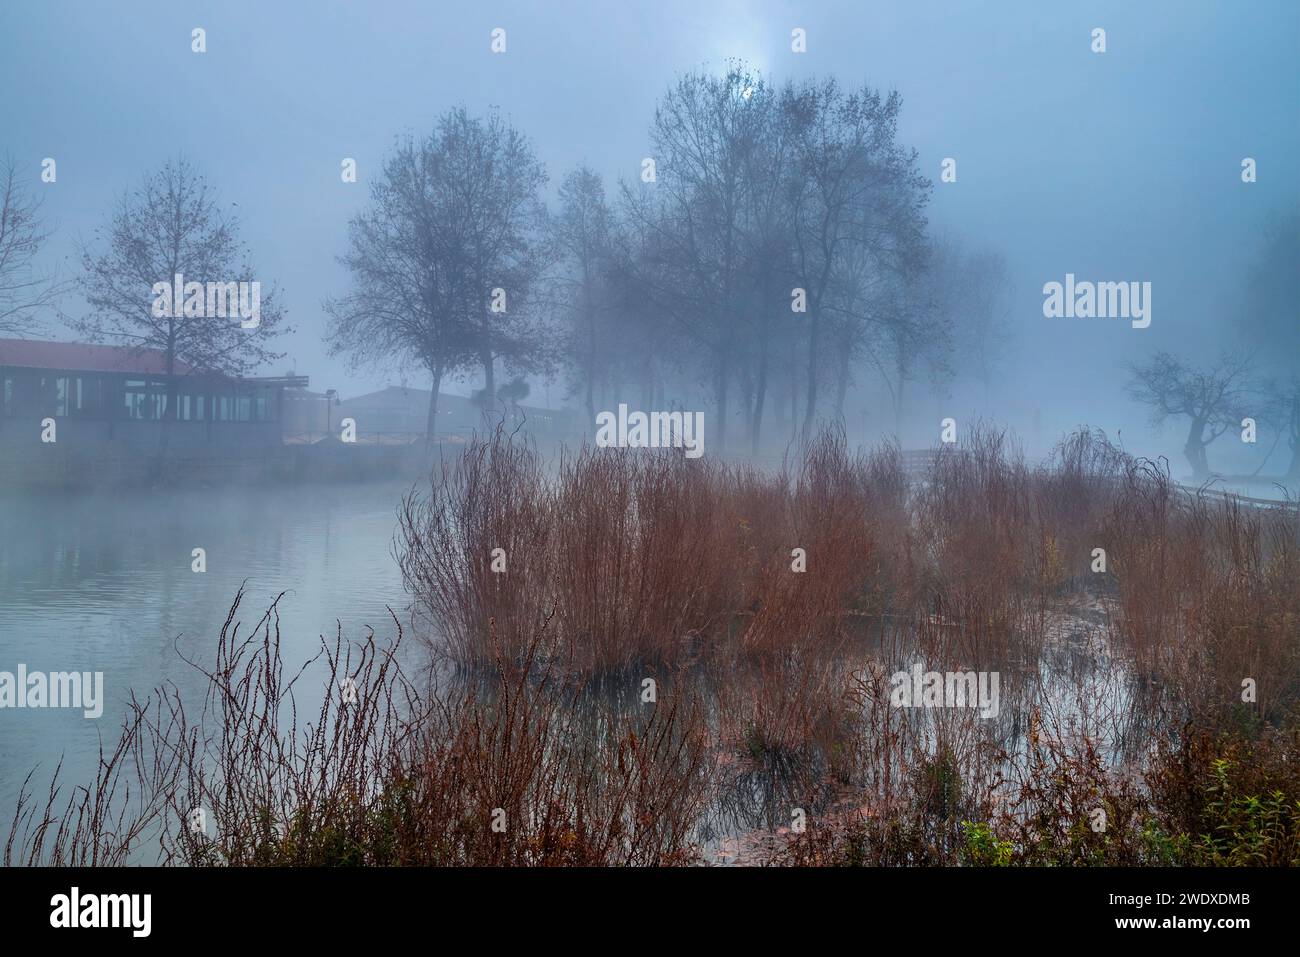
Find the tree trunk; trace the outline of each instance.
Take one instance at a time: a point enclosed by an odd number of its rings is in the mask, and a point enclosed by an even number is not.
[[[649,355],[644,355],[639,367],[642,405],[643,410],[649,410],[659,408],[654,405],[655,397],[655,387],[652,361]]]
[[[1300,481],[1300,443],[1292,439],[1290,443],[1291,453],[1291,461],[1285,476],[1285,482],[1290,483]]]
[[[432,446],[437,429],[437,423],[436,419],[441,379],[443,374],[442,368],[439,364],[432,369],[432,385],[426,424],[426,446]]]
[[[1201,481],[1209,476],[1208,460],[1203,439],[1204,421],[1198,418],[1193,419],[1185,446],[1184,453],[1192,469],[1194,480]]]
[[[590,284],[584,268],[584,294],[587,300],[585,315],[588,334],[588,341],[586,377],[586,405],[588,413],[588,428],[594,428],[595,419],[594,392],[594,382],[596,374],[596,357],[597,351],[596,332],[594,314],[590,302]]]
[[[894,397],[895,429],[895,437],[901,449],[902,445],[902,426],[904,407],[906,376],[905,371],[900,364],[898,370],[897,385]]]
[[[764,336],[761,346],[755,393],[755,406],[751,426],[751,454],[755,456],[759,454],[761,443],[761,431],[767,387],[768,357],[767,340]]]
[[[796,442],[798,435],[798,430],[799,426],[798,421],[797,399],[798,389],[797,379],[792,366],[791,370],[790,387],[790,406],[791,442]]]
[[[160,459],[166,456],[169,449],[171,434],[171,420],[176,415],[177,394],[177,385],[174,373],[175,365],[175,349],[174,340],[169,342],[165,358],[165,367],[167,378],[167,382],[165,398],[165,406],[161,414],[160,431]]]
[[[817,319],[817,310],[815,306],[809,311],[810,323],[808,369],[808,380],[802,434],[805,442],[810,439],[813,426],[817,401],[818,382],[817,369],[817,359],[819,339],[819,325]]]
[[[1292,402],[1288,426],[1288,443],[1291,450],[1291,461],[1285,477],[1288,483],[1300,481],[1300,397]]]
[[[848,347],[842,347],[838,357],[836,407],[837,417],[842,424],[845,420],[844,410],[847,394],[850,360]]]
[[[723,349],[717,360],[717,368],[715,374],[715,404],[718,414],[717,439],[718,453],[725,453],[727,437],[727,415],[729,364],[729,354],[727,350]]]
[[[753,378],[747,365],[742,363],[739,372],[739,398],[741,402],[743,418],[741,436],[746,437],[752,435],[754,406],[754,395],[755,391]]]
[[[489,350],[481,354],[480,359],[483,365],[485,378],[483,411],[485,415],[496,411],[496,394],[494,360],[493,353]]]
[[[595,413],[594,390],[594,368],[589,368],[587,377],[585,395],[586,408],[588,413],[588,421],[587,430],[594,427],[596,412]]]

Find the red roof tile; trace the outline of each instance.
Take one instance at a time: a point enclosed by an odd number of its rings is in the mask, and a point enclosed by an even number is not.
[[[165,353],[158,349],[115,346],[95,344],[8,339],[0,339],[0,366],[75,371],[150,374],[164,374],[166,368]],[[195,372],[188,364],[177,359],[174,366],[176,374],[185,375]]]

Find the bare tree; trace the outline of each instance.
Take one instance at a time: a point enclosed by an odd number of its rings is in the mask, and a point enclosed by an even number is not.
[[[866,89],[846,95],[832,81],[775,89],[740,63],[721,76],[693,73],[679,77],[659,102],[651,129],[656,177],[633,186],[623,183],[618,215],[609,215],[599,201],[598,180],[570,178],[562,191],[562,232],[557,243],[569,260],[570,309],[588,336],[570,335],[565,350],[591,413],[594,393],[627,377],[641,381],[646,398],[661,392],[667,377],[678,373],[710,390],[717,419],[713,448],[726,450],[732,417],[741,417],[752,453],[759,452],[771,395],[789,402],[792,430],[808,435],[819,411],[819,383],[835,381],[834,410],[841,420],[855,368],[871,357],[882,330],[912,323],[921,337],[922,318],[897,308],[892,287],[919,270],[923,255],[928,182],[916,172],[916,154],[897,145],[896,128],[901,100]],[[594,304],[589,254],[604,244],[606,315]],[[586,233],[596,223],[607,244]],[[634,353],[640,368],[630,369],[627,354]]]
[[[95,231],[96,240],[81,247],[83,271],[76,282],[91,311],[68,322],[75,331],[92,341],[112,341],[138,349],[153,348],[163,353],[165,370],[169,377],[164,423],[175,418],[178,362],[200,371],[239,377],[284,356],[269,348],[270,339],[287,331],[275,288],[259,293],[258,325],[246,329],[239,316],[211,317],[206,308],[158,309],[157,283],[171,285],[178,274],[189,284],[259,283],[244,246],[238,238],[238,218],[222,209],[205,179],[187,159],[180,157],[145,175],[138,189],[123,195],[105,227]]]
[[[916,153],[900,147],[895,139],[902,98],[895,92],[884,97],[869,87],[846,95],[833,79],[785,89],[781,100],[795,143],[795,162],[792,189],[794,262],[796,278],[806,294],[808,323],[806,397],[802,430],[805,440],[811,435],[818,407],[818,372],[829,327],[828,307],[833,300],[833,285],[851,249],[868,253],[879,271],[901,271],[921,241],[925,224],[922,212],[928,199],[930,184],[916,169]],[[850,316],[857,310],[840,310]]]
[[[1287,377],[1273,377],[1264,381],[1259,390],[1259,413],[1258,418],[1268,423],[1276,432],[1274,440],[1255,474],[1261,472],[1281,439],[1285,436],[1291,455],[1290,464],[1283,478],[1286,483],[1300,482],[1300,374]]]
[[[496,360],[501,358],[514,373],[546,371],[551,359],[535,298],[542,279],[555,256],[548,243],[548,214],[540,195],[548,177],[529,140],[494,112],[485,119],[472,118],[462,107],[448,112],[439,122],[436,149],[432,150],[433,180],[452,219],[449,225],[459,246],[460,266],[476,296],[466,303],[465,315],[471,344],[484,371],[486,396],[496,400]]]
[[[716,448],[726,449],[729,420],[729,399],[737,359],[738,329],[745,299],[744,218],[748,159],[761,143],[762,116],[771,95],[764,83],[741,65],[733,65],[722,77],[693,72],[678,79],[657,106],[651,132],[657,163],[655,199],[624,186],[624,206],[640,227],[652,233],[642,283],[667,321],[702,352],[718,418]]]
[[[502,356],[516,369],[528,369],[544,352],[541,335],[529,321],[529,298],[544,266],[542,235],[546,212],[537,194],[546,178],[527,141],[495,115],[481,121],[456,108],[443,115],[431,135],[400,139],[371,188],[370,207],[350,223],[350,251],[340,259],[353,278],[353,292],[325,304],[331,322],[327,337],[333,354],[348,354],[356,364],[417,366],[428,372],[432,381],[425,439],[431,441],[435,433],[438,395],[443,378],[480,362],[485,375],[484,406],[496,406],[495,363]]]
[[[759,454],[766,406],[780,363],[776,360],[782,350],[792,354],[802,330],[793,320],[790,293],[795,284],[791,226],[794,216],[789,178],[793,173],[795,137],[780,108],[780,95],[764,86],[750,92],[751,101],[758,94],[754,148],[743,155],[743,174],[748,187],[743,196],[742,244],[744,277],[748,293],[742,312],[744,328],[740,383],[748,420],[751,454]]]
[[[19,177],[16,162],[7,157],[0,171],[0,333],[31,333],[39,321],[38,315],[43,309],[53,308],[65,287],[56,277],[36,270],[34,263],[37,253],[50,234],[40,223],[41,201],[27,191]]]
[[[991,386],[1006,359],[1011,343],[1008,300],[1009,276],[1006,261],[1001,253],[992,249],[982,249],[969,254],[961,265],[960,315],[955,327],[959,335],[958,350],[965,357],[969,370],[983,387],[984,407],[988,408]]]
[[[884,350],[890,361],[881,364],[894,373],[891,384],[889,371],[882,372],[894,401],[896,434],[902,442],[904,417],[907,406],[907,385],[925,371],[935,387],[944,389],[953,376],[954,330],[960,319],[960,247],[951,236],[927,237],[917,268],[904,274],[892,286],[894,294],[890,301],[897,315],[885,325]]]
[[[610,309],[604,325],[611,342],[618,345],[608,351],[608,375],[604,383],[612,392],[613,397],[620,397],[629,382],[639,387],[641,405],[665,407],[667,377],[686,366],[681,350],[671,348],[671,337],[663,335],[664,313],[660,305],[665,294],[654,266],[659,261],[662,238],[658,232],[664,218],[660,213],[644,214],[654,207],[650,195],[654,187],[642,183],[637,194],[625,189],[623,203],[613,222],[607,259],[606,289]],[[635,196],[635,211],[627,201],[628,194]]]
[[[436,432],[438,395],[444,377],[465,367],[475,356],[470,323],[485,292],[474,279],[464,250],[468,229],[463,217],[463,201],[448,174],[451,140],[440,131],[418,140],[410,136],[398,143],[370,188],[370,206],[349,223],[349,251],[339,259],[352,276],[352,292],[324,304],[330,322],[327,337],[332,355],[348,355],[356,366],[384,367],[420,367],[431,376],[431,391],[426,424],[426,440],[431,442]]]
[[[1291,459],[1286,475],[1289,481],[1300,480],[1300,324],[1295,316],[1300,296],[1300,207],[1290,207],[1273,213],[1264,224],[1258,245],[1240,295],[1241,317],[1237,325],[1241,334],[1257,349],[1261,366],[1274,376],[1266,392],[1265,416],[1288,438]]]
[[[1133,398],[1151,407],[1153,420],[1158,424],[1170,417],[1186,418],[1189,425],[1184,451],[1196,481],[1202,481],[1211,475],[1206,454],[1207,446],[1226,431],[1239,425],[1253,386],[1248,378],[1252,358],[1241,354],[1224,353],[1208,368],[1194,368],[1162,350],[1146,363],[1132,365],[1128,392]]]
[[[606,277],[609,272],[613,223],[600,177],[588,167],[581,166],[566,176],[559,190],[560,210],[554,228],[556,247],[564,261],[564,272],[556,278],[556,292],[562,309],[570,318],[565,337],[565,350],[577,386],[582,390],[589,424],[596,420],[595,397],[598,381],[607,374],[620,345],[611,335],[608,321],[610,308]]]

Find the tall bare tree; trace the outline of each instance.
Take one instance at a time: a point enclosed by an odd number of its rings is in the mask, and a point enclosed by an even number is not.
[[[418,140],[410,136],[399,142],[370,186],[370,206],[349,223],[349,250],[339,259],[352,276],[352,291],[324,304],[330,322],[326,337],[333,355],[347,355],[355,365],[382,368],[416,366],[429,374],[431,381],[425,440],[432,441],[436,431],[439,393],[444,377],[465,367],[474,357],[469,325],[482,291],[472,279],[461,246],[465,240],[458,200],[446,179],[445,141],[436,133]]]
[[[1290,463],[1283,478],[1286,483],[1300,482],[1300,374],[1287,377],[1270,377],[1262,383],[1259,392],[1260,419],[1268,423],[1276,432],[1274,441],[1256,473],[1261,472],[1279,441],[1285,437],[1291,456]]]
[[[42,321],[40,313],[55,306],[66,286],[54,275],[36,270],[35,258],[50,234],[40,221],[41,201],[26,188],[14,160],[7,157],[0,169],[0,333],[26,334],[35,331]]]
[[[1300,206],[1274,211],[1264,223],[1256,250],[1239,296],[1241,315],[1237,324],[1241,335],[1258,351],[1260,365],[1272,377],[1266,395],[1265,414],[1287,438],[1291,459],[1286,475],[1289,481],[1300,480]]]
[[[746,296],[744,246],[746,175],[753,153],[760,147],[763,116],[772,96],[765,84],[742,65],[734,65],[721,77],[696,72],[680,77],[658,104],[651,130],[657,177],[653,201],[624,187],[625,208],[652,237],[643,280],[662,314],[680,336],[703,353],[717,416],[715,447],[726,450],[729,420],[729,398],[735,371],[740,320]]]
[[[260,281],[238,236],[238,218],[224,209],[200,172],[183,156],[144,176],[138,188],[123,195],[105,227],[95,230],[95,239],[80,248],[83,270],[76,282],[91,311],[69,322],[73,329],[91,341],[109,341],[140,349],[151,348],[163,352],[166,374],[173,376],[180,362],[200,371],[239,376],[284,356],[270,348],[272,338],[288,331],[274,285]],[[246,329],[238,316],[216,317],[187,310],[155,310],[155,284],[171,284],[179,273],[187,284],[259,282],[260,318],[257,326]],[[176,380],[170,377],[164,422],[176,415]]]
[[[913,269],[894,277],[880,298],[880,308],[887,312],[887,319],[880,324],[869,353],[891,395],[895,421],[895,435],[903,441],[905,414],[908,408],[908,385],[926,371],[934,386],[944,386],[952,377],[953,330],[958,321],[960,289],[958,247],[948,236],[927,237]]]
[[[610,353],[610,398],[621,399],[629,382],[638,386],[642,408],[666,407],[667,381],[670,375],[679,374],[690,363],[681,350],[672,347],[673,337],[664,335],[665,313],[661,305],[666,295],[656,265],[661,259],[662,238],[659,229],[665,218],[660,212],[645,214],[655,206],[653,186],[642,183],[635,192],[626,188],[611,231],[606,280],[610,309],[605,325],[607,334],[617,346]]]
[[[543,371],[551,360],[537,303],[540,281],[555,258],[548,242],[548,214],[540,193],[548,177],[529,140],[494,112],[485,119],[471,117],[462,107],[445,113],[438,126],[438,147],[434,154],[437,180],[447,201],[466,276],[479,295],[467,304],[466,314],[471,342],[484,373],[485,391],[490,403],[496,399],[496,360],[501,359],[514,372]]]
[[[748,96],[758,112],[754,119],[753,147],[742,154],[742,169],[747,188],[742,197],[742,261],[744,288],[739,378],[749,433],[751,455],[760,453],[765,413],[780,364],[777,358],[781,352],[792,353],[801,333],[791,309],[791,290],[796,284],[794,273],[792,225],[794,216],[789,185],[795,148],[791,127],[781,110],[779,94],[763,83],[751,88]]]
[[[541,337],[529,322],[530,295],[544,264],[542,244],[545,210],[538,195],[546,176],[525,138],[494,115],[483,121],[458,108],[444,114],[431,134],[400,138],[371,187],[370,206],[350,222],[348,251],[340,260],[352,275],[353,291],[324,305],[331,321],[327,336],[333,354],[349,355],[357,365],[421,367],[432,379],[426,434],[428,441],[435,435],[438,395],[443,378],[480,363],[485,374],[484,405],[493,406],[497,397],[494,365],[501,356],[516,367],[525,367],[543,353]],[[493,311],[494,300],[504,305],[504,311]]]
[[[896,92],[885,96],[869,88],[845,94],[833,79],[788,87],[782,94],[782,107],[795,139],[795,173],[790,179],[793,195],[793,235],[796,278],[806,295],[808,324],[806,393],[802,431],[805,439],[811,435],[818,407],[819,372],[831,322],[827,312],[838,273],[851,250],[866,251],[879,271],[901,271],[916,253],[925,231],[924,206],[928,202],[930,183],[916,171],[916,153],[897,144],[897,123],[903,101]]]
[[[642,382],[644,398],[662,397],[667,378],[680,375],[688,392],[700,383],[711,395],[716,418],[711,447],[727,452],[733,417],[741,419],[751,453],[759,453],[771,396],[789,404],[793,435],[808,435],[823,404],[819,383],[835,381],[834,412],[841,420],[856,368],[874,357],[882,331],[911,324],[917,339],[927,324],[897,304],[896,286],[921,268],[930,183],[917,173],[915,153],[897,145],[896,129],[901,100],[867,89],[843,94],[833,81],[775,88],[739,62],[720,75],[692,73],[678,77],[658,103],[650,132],[655,175],[633,185],[623,183],[619,208],[610,213],[606,290],[609,314],[601,320],[604,340],[626,347],[602,349],[597,341],[571,336],[565,350],[589,408],[602,385],[632,379]],[[594,219],[579,210],[598,210],[595,191],[579,206],[579,180],[571,177],[562,191],[565,223],[605,222],[603,209]],[[557,245],[566,251],[571,275],[588,251],[603,244],[567,226]],[[584,328],[591,333],[595,314],[586,306]],[[630,369],[625,355],[634,351],[640,369]],[[575,293],[578,304],[593,301]],[[594,289],[590,281],[572,288]]]
[[[1005,257],[995,249],[979,249],[967,256],[962,264],[962,276],[960,317],[955,325],[959,336],[958,348],[973,375],[982,386],[985,409],[988,408],[992,384],[1006,360],[1011,344],[1009,293],[1009,273]]]
[[[563,258],[563,270],[556,280],[559,305],[570,318],[566,333],[566,352],[576,385],[582,390],[589,425],[596,419],[595,399],[598,383],[606,374],[620,346],[611,334],[608,282],[613,224],[603,185],[598,174],[585,165],[568,173],[559,190],[560,209],[554,225],[555,246]]]

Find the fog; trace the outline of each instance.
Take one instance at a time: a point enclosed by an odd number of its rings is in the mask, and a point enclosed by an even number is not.
[[[1300,146],[1295,100],[1300,10],[1286,1],[1248,5],[1092,3],[1059,10],[1039,3],[667,3],[648,4],[327,4],[305,8],[255,3],[6,4],[0,14],[1,146],[34,179],[45,156],[58,160],[58,183],[39,186],[52,236],[39,253],[42,267],[77,273],[76,240],[90,238],[120,194],[168,156],[189,156],[235,212],[259,277],[276,282],[295,332],[276,343],[288,356],[264,373],[296,372],[347,397],[401,382],[403,372],[353,367],[326,352],[322,301],[349,288],[337,257],[346,251],[348,220],[367,204],[367,182],[399,134],[428,132],[443,111],[460,104],[477,116],[493,106],[530,139],[549,175],[549,202],[566,172],[583,161],[601,175],[612,201],[618,180],[636,181],[655,105],[676,76],[689,70],[722,71],[730,58],[741,58],[773,83],[832,75],[847,87],[865,83],[903,95],[897,140],[918,152],[918,170],[935,184],[926,213],[932,232],[952,231],[974,246],[1002,251],[1009,269],[1007,361],[988,397],[960,377],[922,402],[923,420],[981,415],[1012,426],[1031,446],[1046,446],[1063,431],[1084,423],[1122,434],[1129,451],[1178,457],[1185,429],[1177,422],[1157,430],[1123,390],[1128,365],[1163,349],[1200,361],[1239,337],[1232,325],[1265,219],[1296,202],[1297,186],[1286,165]],[[1042,286],[1071,272],[1081,279],[1151,282],[1154,320],[1143,330],[1118,321],[1044,318]],[[883,432],[891,421],[864,368],[855,373],[854,415]],[[566,392],[562,376],[549,390],[534,380],[533,402],[558,405]],[[71,338],[50,312],[31,337]],[[508,30],[508,53],[492,55],[488,37],[495,26]],[[196,25],[207,30],[207,54],[192,54],[188,37]],[[339,182],[342,157],[356,158],[359,183]],[[957,159],[957,183],[938,181],[943,158]],[[1242,157],[1258,160],[1258,182],[1241,182]],[[790,30],[806,29],[807,53],[791,53]],[[473,372],[446,390],[468,393],[482,378]],[[1089,49],[1094,27],[1106,29],[1106,53]],[[85,312],[75,293],[60,303],[68,315]],[[410,386],[428,388],[418,372],[404,374]],[[1284,446],[1270,465],[1285,469]]]
[[[918,845],[883,863],[989,863],[1012,852],[1007,810],[1058,791],[1005,791],[1040,739],[1100,756],[1123,776],[1168,759],[1164,796],[1179,793],[1177,737],[1195,715],[1236,728],[1244,705],[1278,727],[1300,698],[1294,624],[1300,617],[1300,186],[1289,165],[1300,152],[1300,4],[1261,2],[603,2],[74,2],[0,3],[0,824],[20,823],[15,861],[63,862],[103,838],[107,863],[210,861],[190,814],[207,806],[236,839],[226,863],[524,863],[819,862],[796,851],[806,803],[821,827],[843,824],[841,799],[879,823],[911,802],[909,762],[967,793],[916,809]],[[1154,805],[1126,841],[1066,819],[1067,848],[1019,847],[1017,863],[1222,863],[1219,819],[1189,811],[1160,854],[1132,851],[1173,818]],[[309,807],[356,810],[356,844],[336,859],[269,832]],[[96,821],[42,845],[43,821],[123,799],[112,781],[138,771],[151,803],[114,835]],[[276,807],[228,808],[192,791],[198,764],[231,781],[285,781]],[[491,733],[528,697],[531,773],[500,775]],[[519,814],[499,841],[495,780],[522,782],[502,805],[561,808],[540,838]],[[668,824],[647,844],[617,793],[670,795]],[[220,733],[220,760],[169,738],[196,706]],[[391,797],[393,780],[428,805],[376,816],[355,794]],[[404,786],[409,730],[424,744],[411,773],[450,768],[431,790]],[[402,848],[376,826],[419,817],[425,836]],[[1095,801],[1091,762],[1077,797],[1053,799],[1047,815]],[[681,739],[690,764],[637,747]],[[1274,770],[1294,785],[1295,756],[1278,750]],[[574,837],[603,813],[609,840]],[[529,781],[578,783],[539,798]],[[978,714],[952,677],[982,690]],[[69,790],[41,792],[59,764]],[[317,738],[277,720],[316,720]],[[945,675],[953,701],[929,700]],[[122,754],[100,762],[121,727]],[[44,811],[34,792],[71,803]]]

